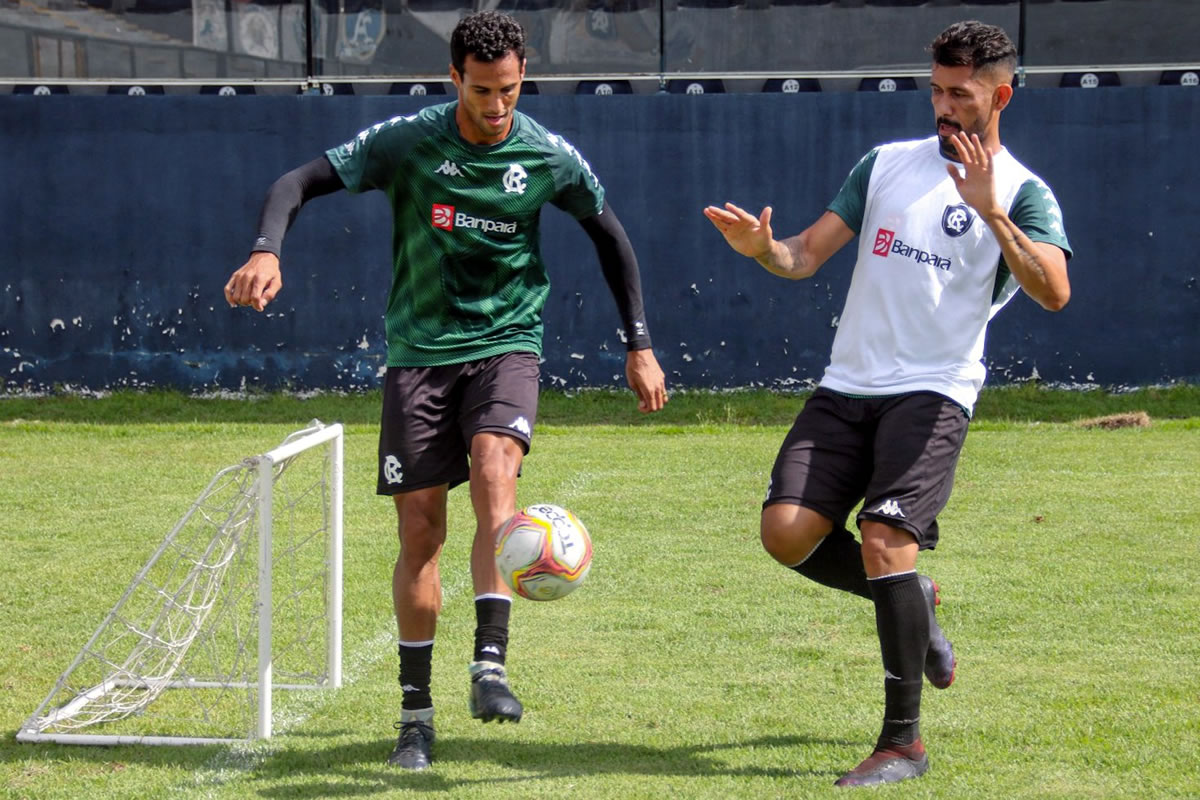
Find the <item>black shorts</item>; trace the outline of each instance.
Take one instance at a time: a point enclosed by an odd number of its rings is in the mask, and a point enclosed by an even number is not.
[[[518,440],[524,452],[528,453],[537,409],[540,370],[538,356],[529,352],[511,352],[471,362],[433,367],[389,367],[385,379],[379,446],[377,493],[385,496],[445,484],[452,488],[468,480],[470,443],[475,434],[485,432],[504,433]]]
[[[921,549],[933,549],[939,536],[936,518],[947,502],[953,485],[954,473],[969,424],[967,413],[950,399],[929,391],[882,397],[857,398],[818,388],[806,403],[781,446],[773,468],[764,507],[776,503],[792,503],[812,509],[839,525],[844,525],[850,512],[862,501],[856,521],[874,520],[907,530],[914,535]]]

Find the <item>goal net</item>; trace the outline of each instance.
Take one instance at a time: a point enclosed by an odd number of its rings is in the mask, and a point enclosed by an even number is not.
[[[341,685],[342,499],[343,430],[340,424],[326,425],[314,420],[309,427],[291,434],[275,449],[220,470],[178,521],[34,713],[24,722],[16,738],[23,742],[50,741],[73,744],[207,744],[270,737],[272,729],[272,689],[334,688]]]

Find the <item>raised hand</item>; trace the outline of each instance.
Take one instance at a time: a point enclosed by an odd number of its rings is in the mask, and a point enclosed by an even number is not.
[[[962,173],[957,165],[949,162],[946,166],[947,172],[951,176],[962,199],[983,217],[996,211],[997,205],[995,191],[993,155],[985,148],[977,134],[968,135],[961,130],[951,135],[950,140],[958,155],[963,168]]]
[[[755,217],[732,203],[726,203],[723,209],[711,205],[704,209],[703,213],[721,233],[731,248],[742,255],[753,258],[763,257],[770,252],[773,239],[773,234],[770,224],[772,210],[770,206],[764,208],[759,217]]]

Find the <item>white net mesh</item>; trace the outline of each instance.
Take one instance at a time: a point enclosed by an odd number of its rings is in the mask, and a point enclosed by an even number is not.
[[[300,446],[281,459],[271,458],[285,447],[221,470],[178,522],[20,732],[25,741],[83,732],[118,737],[252,738],[257,726],[259,684],[260,530],[271,530],[271,646],[273,679],[275,687],[315,687],[329,684],[329,600],[335,587],[330,585],[331,547],[334,481],[341,478],[333,463],[337,440],[327,437],[310,447],[304,441],[325,427],[316,424],[285,439]],[[262,526],[260,499],[265,490],[258,466],[270,464],[270,525]]]

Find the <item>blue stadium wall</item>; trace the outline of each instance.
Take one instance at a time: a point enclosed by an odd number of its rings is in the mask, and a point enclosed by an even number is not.
[[[52,97],[0,97],[0,372],[8,392],[154,386],[196,391],[239,388],[356,389],[375,387],[384,359],[382,315],[389,278],[390,221],[385,196],[341,193],[318,199],[303,210],[284,245],[284,291],[264,315],[224,305],[221,287],[247,254],[265,191],[274,178],[380,119],[420,108],[419,99],[404,97]],[[531,97],[520,107],[579,146],[600,177],[639,254],[655,349],[674,387],[802,387],[821,377],[848,284],[854,247],[846,247],[810,281],[777,279],[729,250],[701,214],[703,206],[729,200],[756,211],[771,203],[776,235],[794,234],[820,214],[860,155],[878,142],[929,135],[932,115],[923,93],[851,94]],[[1200,217],[1200,174],[1194,157],[1200,122],[1200,91],[1165,86],[1093,90],[1021,90],[1004,118],[1004,142],[1056,190],[1073,246],[1073,299],[1063,312],[1051,315],[1020,294],[992,323],[986,356],[993,384],[1027,379],[1118,387],[1200,379],[1200,291],[1193,226]],[[618,317],[589,242],[577,224],[552,207],[543,214],[543,249],[554,282],[546,314],[544,385],[565,388],[624,384]]]

